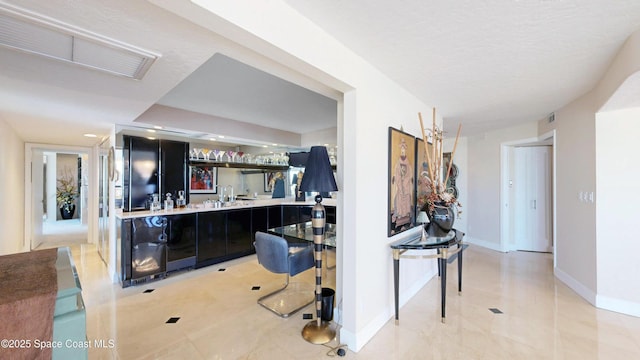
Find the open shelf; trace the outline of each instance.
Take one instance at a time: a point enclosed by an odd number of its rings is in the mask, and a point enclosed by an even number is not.
[[[289,169],[289,165],[275,165],[267,164],[263,165],[251,163],[243,163],[225,162],[221,162],[209,160],[200,160],[190,159],[189,162],[190,165],[199,165],[219,167],[228,168],[253,169],[261,170],[278,171],[284,171]]]

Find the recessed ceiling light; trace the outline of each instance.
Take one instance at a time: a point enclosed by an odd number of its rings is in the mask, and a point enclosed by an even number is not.
[[[154,129],[157,129],[160,130],[164,128],[161,126],[154,126]]]
[[[147,132],[155,133],[156,131],[157,130],[151,129],[147,129]]]
[[[85,138],[86,137],[94,138],[98,136],[97,135],[89,133],[84,134]]]
[[[224,138],[224,136],[222,135],[217,136],[220,138]]]
[[[153,137],[147,137],[147,139],[151,140],[155,140],[157,138]]]
[[[218,139],[212,138],[208,139],[211,141],[215,141]]]
[[[265,148],[269,147],[267,145],[263,145],[264,149]]]

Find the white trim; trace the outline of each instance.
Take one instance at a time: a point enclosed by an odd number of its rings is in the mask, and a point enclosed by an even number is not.
[[[87,206],[88,243],[96,243],[98,226],[97,223],[97,178],[95,174],[96,166],[95,159],[96,157],[94,148],[88,147],[58,145],[35,143],[25,143],[24,174],[24,187],[25,191],[24,198],[24,227],[23,252],[31,251],[32,243],[32,234],[31,227],[32,223],[31,174],[31,162],[33,154],[33,149],[45,149],[63,153],[86,153],[88,157],[87,172],[89,174],[87,194],[88,201]]]
[[[596,298],[597,294],[592,290],[587,287],[560,269],[554,266],[554,275],[563,283],[591,304],[596,306]]]
[[[485,240],[479,239],[465,235],[464,240],[465,243],[467,243],[479,246],[496,251],[501,252],[507,252],[510,250],[508,249],[503,247],[502,245],[498,243]]]
[[[552,137],[552,190],[552,217],[553,221],[552,232],[553,241],[552,250],[555,268],[557,261],[556,257],[557,229],[557,198],[556,183],[557,135],[555,129],[538,136],[524,139],[505,142],[501,143],[500,154],[501,165],[500,170],[501,187],[500,192],[500,242],[498,251],[506,252],[516,250],[515,245],[511,245],[507,244],[510,222],[509,187],[509,148],[518,145],[539,142]],[[477,245],[484,246],[482,244]]]
[[[596,307],[599,308],[624,314],[633,316],[640,317],[640,303],[633,302],[631,301],[618,299],[600,295],[596,295]]]

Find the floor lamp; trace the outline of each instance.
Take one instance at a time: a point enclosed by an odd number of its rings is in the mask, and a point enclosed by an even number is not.
[[[309,342],[315,344],[324,344],[329,342],[335,338],[336,334],[335,330],[330,327],[330,322],[321,320],[322,302],[322,256],[326,217],[325,207],[321,204],[322,200],[321,193],[338,190],[330,163],[326,147],[322,146],[315,146],[311,148],[305,167],[305,173],[300,186],[300,190],[304,192],[320,192],[315,198],[316,203],[313,208],[311,213],[314,244],[316,284],[315,292],[316,302],[316,320],[310,322],[306,324],[302,331],[303,338]]]

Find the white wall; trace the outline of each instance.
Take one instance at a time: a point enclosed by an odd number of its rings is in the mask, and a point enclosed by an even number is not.
[[[627,90],[622,85],[640,70],[640,31],[636,31],[627,40],[593,90],[555,112],[555,123],[549,124],[541,120],[538,132],[543,133],[556,128],[557,160],[556,196],[557,209],[556,276],[593,305],[631,314],[630,309],[638,310],[638,284],[623,280],[630,273],[618,273],[619,281],[611,275],[611,254],[607,252],[600,254],[602,247],[611,245],[611,239],[602,233],[596,211],[608,211],[610,216],[616,216],[625,219],[625,210],[618,207],[601,207],[601,200],[605,204],[610,200],[606,194],[604,198],[599,193],[608,182],[600,173],[596,174],[596,160],[606,158],[599,153],[609,151],[603,146],[596,147],[596,137],[600,137],[600,124],[596,133],[596,113],[605,107],[607,111],[616,111],[608,102],[615,97],[615,103],[621,106],[621,97],[633,101],[638,98],[636,92],[618,93]],[[621,153],[637,153],[636,139],[625,142],[622,137],[616,143],[616,156]],[[629,122],[622,120],[618,125],[619,135],[624,136],[638,129]],[[580,191],[594,192],[594,203],[581,201],[578,196]],[[605,129],[603,141],[608,144],[612,140]],[[628,250],[623,247],[616,245],[620,253]],[[600,268],[600,256],[604,256],[602,264],[604,268]],[[601,288],[607,292],[600,295]]]
[[[640,131],[640,108],[631,109],[597,114],[596,120],[596,191],[597,195],[596,218],[597,258],[597,306],[634,315],[640,317],[640,288],[635,280],[634,274],[640,274],[640,262],[637,258],[640,251],[640,242],[637,235],[638,225],[637,206],[640,202],[640,169],[638,165],[638,156],[640,149],[637,138]]]
[[[0,236],[0,255],[10,254],[29,250],[29,244],[25,244],[24,235],[24,174],[24,142],[6,122],[0,117],[0,158],[0,193],[3,194],[3,206],[0,206],[0,229],[2,229]]]
[[[199,24],[248,48],[258,50],[261,56],[270,58],[343,93],[345,98],[337,104],[342,111],[338,116],[338,215],[341,226],[338,230],[338,237],[343,240],[338,248],[338,285],[336,302],[339,308],[339,319],[342,323],[341,340],[356,352],[393,316],[393,274],[390,242],[411,233],[405,232],[394,238],[387,238],[387,190],[388,126],[399,127],[416,136],[420,135],[417,112],[431,112],[431,105],[423,103],[383,75],[373,67],[281,1],[266,2],[256,0],[239,3],[232,1],[195,1],[216,15],[206,19],[199,17]],[[405,260],[402,265],[401,290],[403,302],[434,275],[433,261]],[[186,6],[167,1],[153,1],[188,15],[188,11],[179,7]]]
[[[506,142],[522,139],[537,137],[537,123],[532,121],[512,127],[483,133],[468,138],[467,145],[468,198],[466,207],[467,225],[468,231],[466,237],[468,242],[496,250],[502,251],[501,240],[501,229],[500,225],[502,204],[501,197],[501,145]]]
[[[589,93],[555,112],[556,144],[557,148],[556,181],[556,199],[557,203],[556,226],[557,235],[556,244],[556,275],[563,281],[591,303],[595,304],[596,282],[596,238],[595,205],[591,203],[581,202],[578,196],[580,191],[595,192],[595,109],[593,103],[593,94]]]
[[[337,144],[337,128],[330,128],[303,134],[302,133],[301,140],[301,147],[310,147],[316,145],[320,145],[329,144],[329,146]]]

